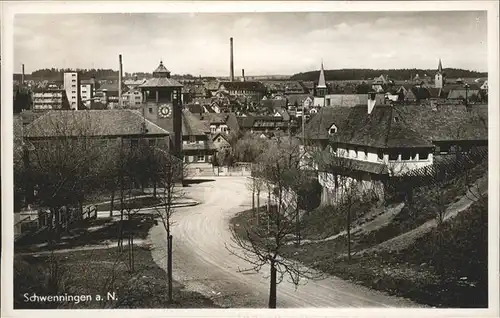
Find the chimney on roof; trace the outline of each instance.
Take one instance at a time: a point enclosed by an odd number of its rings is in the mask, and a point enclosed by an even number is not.
[[[245,73],[243,68],[242,71],[242,77],[241,81],[244,82],[245,82]]]
[[[119,65],[118,84],[118,93],[119,91],[118,98],[118,105],[120,109],[122,106],[122,56],[123,55],[119,54]]]
[[[230,41],[230,81],[233,82],[234,82],[234,66],[233,49],[233,39],[231,36]]]
[[[23,63],[22,66],[22,73],[21,84],[24,85],[25,79],[25,68]]]
[[[375,106],[376,102],[376,93],[374,92],[370,92],[368,93],[367,108],[367,113],[370,114],[373,110]]]

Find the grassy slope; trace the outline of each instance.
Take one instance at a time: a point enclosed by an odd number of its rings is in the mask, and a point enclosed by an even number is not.
[[[54,255],[60,263],[60,273],[59,279],[64,285],[58,289],[48,288],[47,281],[49,264],[49,257],[15,256],[15,288],[14,293],[15,309],[62,308],[192,308],[216,308],[212,301],[199,294],[183,290],[183,286],[174,282],[174,303],[169,305],[167,297],[167,274],[153,262],[149,249],[135,246],[135,270],[132,274],[128,270],[128,252],[118,253],[117,248],[87,251],[78,251]],[[109,292],[115,292],[118,299],[116,301],[100,302],[94,300],[90,302],[72,303],[34,303],[24,302],[23,293],[42,295],[63,295],[67,293],[71,295],[105,295]],[[113,272],[114,267],[115,281],[107,283]]]
[[[345,251],[345,243],[338,241],[312,245],[307,245],[297,249],[290,247],[287,255],[298,259],[323,271],[336,275],[345,279],[350,279],[372,288],[386,291],[395,295],[411,298],[422,303],[439,307],[487,307],[487,233],[487,209],[475,202],[469,209],[445,224],[441,233],[436,229],[419,239],[408,249],[395,253],[383,253],[360,257],[353,257],[350,265],[346,259],[337,259],[338,251]],[[437,257],[439,250],[436,243],[438,233],[442,234],[444,245],[442,249],[445,272],[440,276],[437,270]]]
[[[283,249],[282,254],[294,258],[322,270],[376,289],[383,290],[396,295],[408,297],[429,305],[443,307],[487,307],[487,288],[485,284],[487,249],[486,237],[478,234],[487,231],[487,208],[475,202],[468,210],[446,223],[442,233],[445,244],[443,260],[446,270],[441,276],[436,269],[436,238],[437,230],[433,230],[407,249],[397,253],[389,254],[369,255],[362,258],[354,257],[350,265],[346,260],[337,257],[346,252],[346,237],[341,237],[335,240],[312,244],[308,244],[298,247],[291,245]],[[377,244],[417,227],[435,216],[435,206],[428,201],[429,189],[421,189],[415,193],[411,208],[406,207],[387,225],[368,234],[353,237],[353,250],[358,251]],[[345,223],[342,213],[335,213],[330,209],[319,209],[306,217],[308,224],[305,231],[309,231],[310,237],[316,231],[316,237],[325,237],[343,230]],[[452,203],[465,194],[464,179],[462,175],[444,185],[444,195],[446,204]],[[244,228],[252,223],[252,210],[241,212],[231,221],[238,235],[244,236]],[[474,181],[487,173],[487,165],[482,165],[471,170]],[[361,206],[354,217],[359,217],[368,210],[366,206]]]
[[[217,307],[211,300],[197,293],[184,290],[182,286],[174,281],[174,303],[169,305],[166,298],[167,284],[167,275],[153,260],[150,252],[147,247],[138,246],[134,247],[135,270],[132,274],[128,270],[128,261],[127,242],[126,237],[124,243],[125,253],[118,253],[117,248],[99,249],[54,254],[62,274],[58,280],[65,283],[59,288],[49,287],[48,280],[49,269],[54,266],[55,262],[49,262],[49,257],[45,255],[36,257],[16,255],[14,262],[15,308],[55,308],[56,304],[52,303],[46,304],[24,302],[23,294],[35,292],[40,295],[60,295],[65,293],[82,295],[99,293],[104,295],[108,292],[115,292],[120,300],[107,303],[99,303],[61,304],[59,308],[101,308],[105,307],[116,308],[208,308]],[[76,248],[84,245],[101,243],[107,240],[116,240],[119,222],[108,219],[97,219],[89,222],[85,221],[79,228],[73,229],[69,236],[63,239],[63,243],[55,248]],[[153,225],[157,222],[152,215],[139,214],[134,218],[125,232],[125,237],[132,231],[135,239],[145,239]],[[41,252],[48,248],[33,247],[32,243],[44,243],[44,236],[32,238],[15,246],[16,252],[22,251]],[[111,276],[114,267],[116,280],[113,284],[105,284]],[[89,231],[89,227],[103,226],[95,231]]]

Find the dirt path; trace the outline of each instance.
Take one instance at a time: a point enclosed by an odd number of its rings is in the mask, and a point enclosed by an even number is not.
[[[428,221],[420,226],[408,232],[402,234],[375,246],[356,253],[359,255],[376,251],[384,250],[393,251],[398,251],[408,247],[421,237],[437,226],[436,218],[432,220]],[[454,217],[471,206],[478,198],[477,194],[480,193],[484,195],[488,190],[488,179],[486,175],[478,180],[472,188],[463,196],[457,201],[449,205],[446,210],[444,220],[448,220]]]
[[[198,206],[179,208],[174,217],[175,224],[173,228],[174,246],[173,260],[174,264],[174,279],[183,284],[189,289],[203,293],[220,305],[226,307],[239,307],[258,308],[267,307],[269,284],[268,276],[269,268],[264,267],[260,273],[243,274],[237,270],[249,267],[246,262],[233,255],[224,247],[231,244],[231,233],[229,229],[229,221],[235,214],[251,207],[251,196],[246,187],[247,177],[218,178],[214,181],[198,184],[186,189],[190,197],[201,202]],[[294,285],[285,280],[278,286],[278,307],[284,308],[301,307],[420,307],[414,303],[407,300],[394,297],[353,284],[334,277],[329,277],[320,281],[309,281],[296,290]],[[153,258],[160,267],[166,269],[166,241],[165,232],[160,224],[151,230],[149,238],[153,248]]]
[[[397,204],[399,205],[388,207],[385,212],[379,215],[372,220],[355,227],[351,231],[351,235],[360,234],[376,230],[388,224],[393,217],[399,213],[402,209],[404,205],[403,203]],[[315,240],[311,240],[305,239],[301,241],[301,245],[304,244],[319,243],[334,240],[340,237],[347,235],[347,233],[344,229],[343,231],[329,237],[322,239]],[[292,241],[287,243],[290,245],[296,242]]]
[[[16,257],[18,255],[22,256],[25,255],[46,255],[54,253],[54,254],[67,253],[79,251],[83,251],[101,249],[106,249],[111,248],[119,246],[116,241],[109,241],[107,242],[103,242],[102,244],[94,245],[79,246],[77,247],[65,249],[58,249],[51,251],[47,251],[27,252],[15,253]],[[138,239],[134,239],[134,245],[141,245],[145,244],[146,240]]]

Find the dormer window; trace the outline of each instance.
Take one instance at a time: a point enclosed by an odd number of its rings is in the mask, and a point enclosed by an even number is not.
[[[399,122],[399,117],[398,116],[394,116],[394,122],[397,122],[395,123]]]
[[[328,131],[329,135],[333,135],[334,134],[338,131],[337,127],[333,124],[332,124]]]

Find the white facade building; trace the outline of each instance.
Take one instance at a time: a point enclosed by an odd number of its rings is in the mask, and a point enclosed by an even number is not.
[[[64,72],[64,88],[66,92],[66,95],[68,99],[69,107],[74,110],[79,110],[79,105],[81,101],[80,80],[78,72]]]

